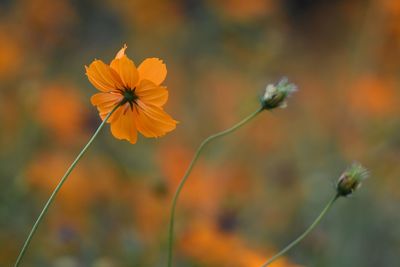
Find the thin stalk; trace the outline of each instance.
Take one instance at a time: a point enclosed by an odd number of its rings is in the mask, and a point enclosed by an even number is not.
[[[39,225],[43,219],[47,212],[49,208],[63,184],[64,184],[68,177],[87,150],[92,143],[115,110],[121,105],[119,104],[110,112],[108,114],[104,119],[95,132],[88,142],[80,152],[73,162],[67,170],[50,196],[38,217],[35,222],[26,240],[25,241],[23,246],[13,267],[17,267],[19,266],[26,251]]]
[[[328,203],[319,215],[315,220],[306,230],[303,234],[302,234],[296,239],[278,253],[271,258],[260,267],[264,267],[268,266],[277,259],[281,256],[283,255],[296,245],[312,231],[318,224],[324,216],[329,210],[335,202],[339,197],[337,193]]]
[[[178,186],[173,198],[169,224],[168,252],[168,267],[172,267],[173,247],[173,242],[174,226],[176,205],[181,191],[191,172],[200,154],[206,145],[213,140],[226,135],[233,132],[241,127],[247,123],[259,114],[264,108],[260,108],[241,121],[230,128],[220,132],[212,135],[206,138],[200,145],[194,155],[185,173]]]

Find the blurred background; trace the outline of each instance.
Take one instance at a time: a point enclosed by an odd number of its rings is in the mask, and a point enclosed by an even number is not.
[[[172,195],[199,143],[208,135],[229,127],[258,108],[258,97],[268,83],[273,83],[286,75],[300,90],[291,98],[287,109],[263,113],[248,125],[206,149],[183,191],[177,210],[175,267],[256,267],[302,232],[314,219],[334,192],[334,183],[344,169],[355,160],[369,168],[372,176],[353,197],[340,200],[312,234],[273,266],[278,267],[310,266],[314,267],[399,266],[400,262],[400,120],[399,82],[400,74],[400,2],[396,0],[226,0],[219,1],[117,0],[1,0],[0,5],[0,266],[11,266],[36,217],[65,170],[100,123],[98,115],[88,98],[97,91],[86,79],[84,67],[96,58],[109,62],[124,43],[128,44],[128,56],[138,64],[147,57],[160,57],[166,62],[168,70],[167,80],[170,96],[166,109],[180,123],[175,131],[160,139],[141,139],[134,145],[113,138],[107,126],[65,184],[28,250],[23,266],[85,267],[165,266],[168,216]]]

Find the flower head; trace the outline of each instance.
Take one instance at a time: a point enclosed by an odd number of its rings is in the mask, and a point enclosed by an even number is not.
[[[361,164],[357,163],[353,163],[340,177],[336,186],[337,192],[339,196],[347,196],[351,194],[361,186],[362,181],[366,179],[367,178],[369,174],[367,170]]]
[[[298,89],[297,88],[295,84],[289,83],[287,78],[282,78],[276,85],[272,84],[267,85],[267,86],[263,95],[261,98],[261,104],[264,110],[265,109],[270,110],[278,107],[283,108],[287,107],[286,106],[286,98]]]
[[[127,47],[125,44],[109,65],[100,60],[94,60],[89,67],[85,66],[87,75],[90,82],[101,92],[96,94],[91,97],[92,104],[97,107],[101,118],[104,119],[115,107],[119,105],[107,122],[111,124],[111,132],[116,138],[127,140],[133,144],[137,142],[137,134],[138,130],[144,137],[157,137],[162,136],[175,129],[177,122],[169,115],[164,111],[163,107],[168,98],[168,92],[166,87],[160,85],[165,79],[167,72],[166,66],[160,59],[154,58],[149,58],[145,60],[136,68],[134,62],[127,57],[125,53]]]

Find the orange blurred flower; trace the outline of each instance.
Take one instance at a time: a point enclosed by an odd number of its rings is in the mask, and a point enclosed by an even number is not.
[[[18,14],[18,23],[26,33],[30,46],[34,46],[37,45],[39,49],[46,47],[52,48],[58,45],[64,46],[68,45],[68,33],[72,31],[79,21],[78,13],[75,8],[76,6],[69,0],[47,1],[49,0],[23,0],[19,1],[15,1],[15,9]]]
[[[246,1],[236,0],[221,0],[223,1],[208,0],[209,4],[213,5],[221,11],[224,16],[235,20],[242,21],[248,21],[256,19],[261,17],[265,17],[266,15],[270,15],[275,9],[276,4],[270,0],[250,0]]]
[[[206,221],[197,221],[186,231],[179,243],[179,247],[185,255],[205,265],[215,266],[244,267],[257,267],[262,265],[269,256],[275,254],[272,248],[267,249],[267,253],[259,251],[256,251],[248,246],[242,238],[234,233],[227,232],[223,232],[216,228],[212,222]],[[300,267],[288,261],[286,257],[282,257],[271,265],[271,267]]]
[[[351,91],[349,90],[351,107],[354,112],[371,117],[383,117],[395,115],[398,108],[397,93],[392,83],[383,77],[378,77],[374,75],[363,75],[354,84]]]
[[[178,1],[154,0],[137,0],[133,1],[117,0],[109,0],[107,1],[113,9],[117,10],[120,18],[124,20],[125,24],[123,25],[130,25],[127,27],[133,27],[137,31],[142,32],[146,35],[150,31],[153,35],[153,37],[160,34],[164,36],[178,31],[184,23],[184,16],[185,14],[184,5]],[[158,43],[157,48],[161,48]]]
[[[86,73],[90,82],[101,92],[92,96],[91,100],[92,104],[96,106],[103,120],[118,104],[119,106],[112,115],[108,121],[111,125],[111,131],[114,136],[119,139],[125,139],[134,144],[137,140],[137,130],[146,137],[157,137],[162,136],[176,128],[177,122],[164,111],[163,107],[168,98],[168,92],[166,87],[160,85],[165,79],[167,72],[166,66],[160,59],[154,58],[149,58],[145,60],[136,68],[134,62],[125,55],[126,44],[117,54],[109,66],[100,60],[94,60],[88,68],[86,65]]]
[[[15,78],[15,77],[21,70],[21,66],[23,62],[24,56],[24,52],[21,46],[20,40],[15,33],[15,28],[7,26],[2,20],[0,30],[0,80],[3,82],[11,78]]]
[[[70,142],[76,139],[83,132],[85,117],[87,110],[81,101],[81,97],[77,90],[72,86],[59,83],[54,83],[46,86],[41,90],[39,97],[39,103],[36,115],[39,122],[45,127],[54,133],[58,139],[58,141],[66,142]],[[55,105],[60,99],[62,99],[62,104]]]
[[[49,223],[52,227],[58,228],[62,224],[66,222],[83,231],[89,227],[90,211],[98,205],[104,202],[111,203],[111,201],[120,199],[122,189],[126,187],[118,178],[118,171],[109,159],[97,156],[76,169],[57,197],[57,203],[58,207],[50,214]],[[55,178],[65,171],[65,163],[71,160],[69,153],[51,150],[38,152],[33,159],[28,164],[24,174],[27,186],[41,198],[53,190],[58,181]]]

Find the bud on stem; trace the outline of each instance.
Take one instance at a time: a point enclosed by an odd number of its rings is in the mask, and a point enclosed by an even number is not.
[[[357,190],[361,185],[362,181],[366,179],[368,176],[368,172],[361,164],[357,163],[353,163],[340,177],[338,180],[336,187],[337,193],[340,196],[347,196],[351,194]]]
[[[287,78],[282,78],[276,85],[272,84],[267,85],[267,86],[263,95],[260,100],[261,100],[261,104],[263,109],[270,110],[277,108],[277,107],[284,108],[286,107],[286,98],[298,89],[297,88],[295,84],[289,83]]]

